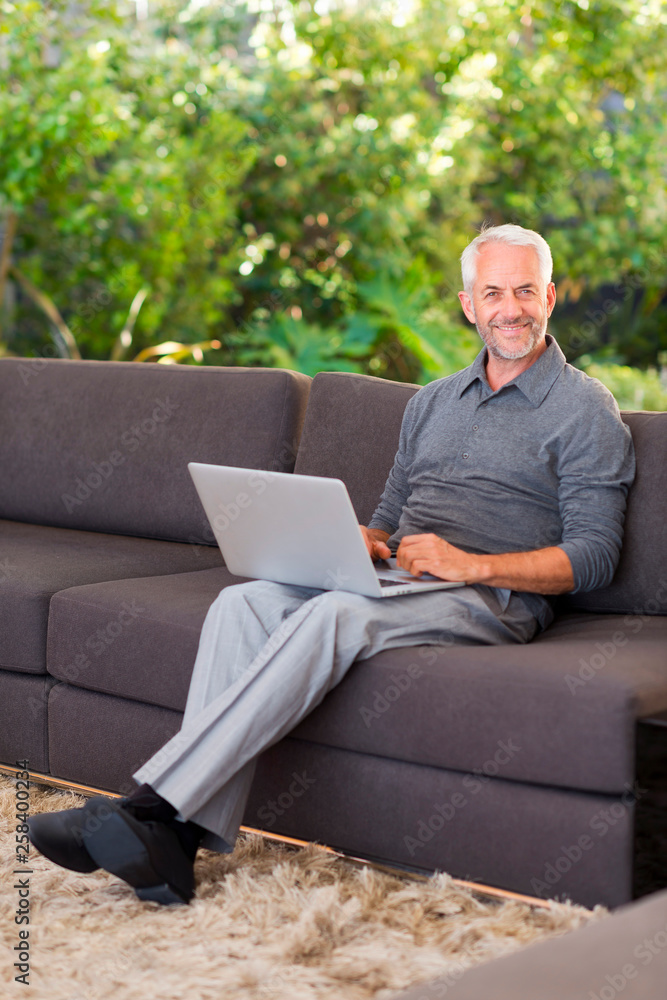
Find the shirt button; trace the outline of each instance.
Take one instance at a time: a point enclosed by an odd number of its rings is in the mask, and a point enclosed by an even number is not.
[[[477,426],[476,424],[472,426],[473,431],[477,431],[478,429],[478,424]]]
[[[467,452],[464,452],[462,455],[463,459],[468,459],[469,455]]]

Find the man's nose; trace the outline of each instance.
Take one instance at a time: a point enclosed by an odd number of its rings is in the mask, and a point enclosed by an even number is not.
[[[519,318],[522,314],[522,303],[513,293],[509,293],[505,298],[502,304],[503,311],[508,319]]]

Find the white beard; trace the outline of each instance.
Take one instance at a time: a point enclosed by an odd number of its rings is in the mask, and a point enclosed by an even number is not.
[[[491,356],[507,360],[516,360],[531,354],[543,339],[546,332],[547,318],[545,314],[540,322],[531,318],[526,321],[531,325],[526,331],[527,340],[522,338],[522,342],[511,348],[503,345],[501,341],[496,337],[495,327],[504,325],[511,326],[512,324],[495,322],[487,327],[482,327],[476,320],[476,327]]]

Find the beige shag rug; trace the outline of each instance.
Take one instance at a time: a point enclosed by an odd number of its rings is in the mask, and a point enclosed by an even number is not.
[[[197,897],[188,907],[165,907],[140,901],[125,883],[103,872],[83,875],[58,868],[32,849],[30,859],[29,990],[14,982],[13,953],[21,927],[13,921],[18,902],[15,870],[15,783],[0,775],[0,811],[2,826],[2,997],[25,996],[33,1000],[136,1000],[155,997],[161,1000],[367,1000],[384,1000],[400,989],[449,973],[458,978],[464,969],[603,917],[607,911],[562,904],[538,909],[522,902],[483,900],[442,874],[423,882],[347,862],[314,846],[302,849],[269,842],[256,835],[243,836],[232,856],[200,851],[197,864]],[[30,804],[32,813],[76,807],[85,801],[73,794],[31,785]]]

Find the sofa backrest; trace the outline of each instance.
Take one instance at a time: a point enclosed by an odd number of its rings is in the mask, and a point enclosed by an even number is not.
[[[376,378],[345,373],[321,373],[314,377],[295,469],[296,473],[337,477],[346,483],[360,523],[367,523],[376,507],[396,452],[403,413],[409,399],[420,387]],[[629,496],[623,549],[618,569],[610,586],[593,592],[563,597],[559,601],[559,609],[569,611],[581,610],[598,612],[667,614],[667,518],[665,514],[667,491],[667,413],[623,412],[622,416],[632,432],[637,460],[637,475]]]
[[[32,359],[0,359],[0,518],[71,528],[215,544],[186,465],[190,461],[283,471],[293,471],[311,378],[295,372],[282,370]]]
[[[345,483],[360,523],[368,523],[377,505],[396,454],[403,413],[409,399],[421,387],[358,374],[332,372],[317,374],[313,379],[303,431],[295,468],[295,473],[339,478]]]

